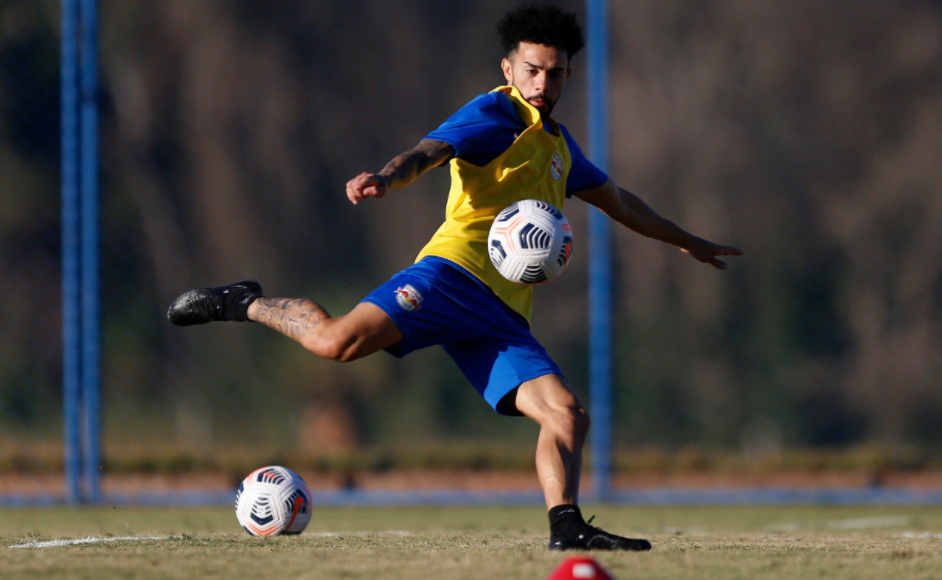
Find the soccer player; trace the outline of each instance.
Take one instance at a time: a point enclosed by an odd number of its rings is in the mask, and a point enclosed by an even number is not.
[[[255,321],[292,338],[314,354],[334,361],[352,361],[384,349],[399,358],[421,348],[440,344],[496,413],[529,417],[540,425],[535,464],[550,515],[550,549],[649,550],[649,541],[620,537],[586,523],[577,505],[583,445],[589,429],[589,417],[556,364],[530,332],[532,288],[505,280],[490,263],[486,244],[490,225],[502,208],[522,199],[540,199],[560,209],[573,196],[601,209],[610,218],[644,236],[672,244],[699,261],[723,270],[728,266],[717,257],[743,252],[698,238],[658,215],[638,197],[614,184],[607,175],[587,160],[567,129],[550,116],[571,73],[570,62],[585,44],[575,15],[551,6],[527,6],[510,11],[499,23],[498,30],[505,54],[500,66],[507,84],[472,100],[410,150],[395,157],[378,173],[363,172],[346,183],[346,196],[353,205],[407,186],[427,171],[449,162],[451,181],[444,222],[418,256],[415,264],[394,275],[346,314],[332,317],[313,300],[264,297],[258,282],[246,281],[220,287],[189,290],[171,304],[167,317],[178,326],[219,321]]]

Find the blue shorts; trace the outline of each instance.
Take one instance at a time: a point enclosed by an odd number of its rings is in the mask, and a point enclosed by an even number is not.
[[[497,406],[505,396],[524,382],[548,374],[562,374],[559,368],[530,332],[527,320],[507,306],[482,282],[457,264],[443,258],[428,257],[395,275],[362,300],[378,306],[391,318],[403,335],[403,341],[386,350],[400,358],[413,351],[435,345],[441,345],[488,404],[501,414],[520,415],[514,407]]]

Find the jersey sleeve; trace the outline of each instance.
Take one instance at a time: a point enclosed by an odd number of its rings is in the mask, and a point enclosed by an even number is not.
[[[606,183],[608,175],[588,160],[575,140],[564,126],[560,124],[560,127],[570,152],[572,164],[566,183],[566,197],[570,199],[575,192],[596,188]]]
[[[483,166],[501,154],[516,138],[515,133],[521,130],[523,123],[509,97],[502,93],[487,93],[477,97],[456,112],[440,126],[424,138],[448,143],[455,149],[457,157],[475,165]]]

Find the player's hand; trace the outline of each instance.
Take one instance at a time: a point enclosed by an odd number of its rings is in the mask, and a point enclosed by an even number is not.
[[[379,198],[383,197],[390,185],[390,178],[377,174],[364,172],[347,182],[346,187],[346,194],[351,203],[355,205],[361,200],[370,197],[375,197]]]
[[[687,246],[680,250],[703,263],[708,263],[719,269],[724,270],[728,269],[728,263],[718,259],[717,256],[739,256],[743,255],[743,250],[733,247],[720,245],[695,237]]]

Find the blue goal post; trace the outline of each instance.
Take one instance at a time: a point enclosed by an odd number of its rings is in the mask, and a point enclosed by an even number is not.
[[[591,457],[593,494],[597,500],[606,500],[612,496],[612,409],[613,405],[612,384],[612,292],[610,222],[598,209],[590,207],[588,216],[590,257],[589,268],[589,385],[592,422],[591,431]],[[608,172],[609,158],[608,79],[609,53],[607,24],[608,10],[607,0],[587,0],[588,56],[588,132],[590,157],[601,170]]]
[[[79,219],[78,80],[78,0],[61,0],[61,59],[60,82],[61,125],[60,129],[61,149],[62,290],[63,374],[64,468],[66,483],[66,500],[70,505],[81,501],[79,481],[81,459],[79,411],[81,371],[79,267],[80,260]]]
[[[82,502],[97,503],[100,497],[99,484],[100,442],[99,407],[100,373],[98,151],[98,0],[61,0],[61,144],[63,351],[63,406],[65,451],[66,501],[71,504]]]

